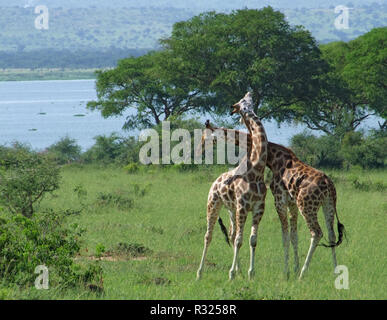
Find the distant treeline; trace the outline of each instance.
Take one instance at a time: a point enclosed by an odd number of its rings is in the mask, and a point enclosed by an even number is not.
[[[79,7],[95,7],[99,8],[104,7],[162,7],[189,8],[212,9],[216,8],[218,10],[231,9],[245,7],[258,7],[261,5],[270,5],[279,8],[313,8],[324,7],[332,5],[338,5],[337,0],[295,0],[291,1],[285,0],[267,0],[263,1],[251,0],[198,0],[194,1],[180,0],[149,0],[145,1],[141,0],[116,0],[112,1],[100,0],[41,0],[37,1],[31,0],[12,0],[12,3],[8,0],[0,0],[0,6],[20,6],[42,4],[48,5],[54,7],[78,8]],[[352,6],[357,6],[374,3],[381,2],[380,0],[346,0],[339,4],[348,4]]]
[[[74,52],[67,50],[43,49],[26,52],[22,51],[16,52],[8,52],[0,51],[0,69],[17,68],[27,68],[31,69],[46,68],[97,68],[114,67],[119,59],[122,59],[130,56],[137,57],[142,55],[149,51],[149,49],[128,49],[113,48],[103,51],[79,50]]]
[[[174,23],[189,19],[205,10],[185,8],[156,8],[132,7],[122,8],[118,7],[106,8],[61,8],[48,4],[49,14],[48,30],[39,30],[35,28],[35,20],[38,16],[34,11],[34,7],[2,7],[0,23],[0,51],[28,51],[44,49],[69,50],[89,50],[102,51],[112,47],[119,48],[158,48],[160,39],[170,35]],[[347,4],[350,8],[348,29],[336,29],[334,23],[339,14],[334,12],[335,7],[326,5],[325,9],[310,9],[304,8],[279,10],[286,15],[286,20],[292,25],[303,25],[321,43],[341,40],[346,41],[353,39],[369,31],[373,28],[385,26],[387,19],[387,3],[380,4],[376,3],[368,6],[362,6]],[[216,9],[217,12],[228,11],[220,4]],[[249,8],[259,7],[257,2],[254,6],[251,2]]]

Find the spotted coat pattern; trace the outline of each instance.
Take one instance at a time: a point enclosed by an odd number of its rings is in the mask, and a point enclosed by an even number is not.
[[[252,211],[252,228],[250,238],[250,266],[248,274],[250,278],[254,275],[254,257],[257,238],[257,233],[258,225],[264,212],[266,191],[266,187],[264,183],[264,170],[266,165],[267,155],[267,140],[264,128],[258,117],[250,110],[243,112],[239,111],[250,133],[250,140],[253,147],[248,150],[247,154],[238,167],[219,176],[210,188],[207,204],[207,230],[204,241],[204,248],[201,263],[197,273],[197,278],[200,279],[207,250],[212,238],[213,227],[218,219],[220,208],[224,205],[229,212],[232,223],[233,233],[236,235],[231,239],[234,247],[234,256],[232,266],[229,273],[229,278],[233,279],[238,268],[238,258],[239,250],[242,244],[243,235],[243,231],[248,212]],[[237,103],[232,107],[238,107]]]
[[[322,206],[328,231],[329,242],[334,245],[336,238],[333,226],[334,224],[334,216],[337,216],[336,207],[336,192],[335,187],[331,179],[324,173],[302,162],[296,156],[290,149],[268,141],[268,150],[267,165],[273,173],[273,176],[270,188],[274,197],[275,205],[281,223],[285,260],[285,266],[284,270],[287,276],[289,276],[288,266],[289,250],[289,240],[290,240],[292,244],[294,252],[294,270],[298,273],[299,267],[297,225],[298,209],[305,220],[311,234],[311,243],[306,260],[300,274],[300,279],[304,275],[310,263],[314,251],[323,234],[317,218],[318,209]],[[236,130],[212,127],[207,120],[206,127],[212,131],[221,130],[224,136],[227,141],[239,145],[239,141],[247,141],[247,145],[239,147],[249,150],[253,147],[250,134]],[[332,246],[332,256],[334,267],[337,265],[335,250]],[[288,218],[287,213],[289,209],[290,231],[290,239],[289,239]],[[239,139],[239,135],[248,135],[245,140]],[[232,237],[232,227],[230,231]]]

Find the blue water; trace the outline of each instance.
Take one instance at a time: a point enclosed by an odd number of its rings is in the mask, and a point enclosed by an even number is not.
[[[86,109],[87,102],[96,99],[95,80],[58,80],[54,81],[28,81],[0,82],[0,144],[9,145],[15,141],[26,143],[36,150],[42,150],[66,136],[75,139],[84,151],[95,143],[94,137],[98,135],[108,135],[114,132],[125,136],[138,134],[138,132],[123,131],[122,126],[129,111],[123,116],[105,119],[96,111],[91,111]],[[279,129],[275,123],[264,122],[265,128],[270,141],[288,146],[290,137],[303,131],[305,127],[301,125],[295,126],[283,125]],[[371,127],[377,125],[376,118],[368,123]],[[75,116],[80,114],[85,115],[81,117]]]
[[[114,132],[123,133],[121,129],[124,121],[124,117],[104,119],[99,112],[93,112],[86,109],[86,102],[96,99],[95,80],[60,80],[58,81],[32,81],[0,82],[0,144],[9,144],[15,141],[27,143],[34,149],[41,150],[56,142],[66,135],[77,140],[77,142],[84,150],[93,145],[95,136]],[[81,114],[85,116],[74,116]]]

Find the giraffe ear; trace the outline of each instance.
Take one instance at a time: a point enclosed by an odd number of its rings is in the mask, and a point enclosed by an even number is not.
[[[239,120],[240,124],[244,124],[243,118],[241,116]]]

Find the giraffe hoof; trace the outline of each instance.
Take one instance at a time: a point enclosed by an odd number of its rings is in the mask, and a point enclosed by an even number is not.
[[[235,273],[237,273],[233,270],[232,269],[229,273],[229,280],[233,280],[235,277]]]
[[[248,272],[248,276],[249,280],[253,280],[253,279],[255,276],[255,271],[253,270],[249,270]]]

